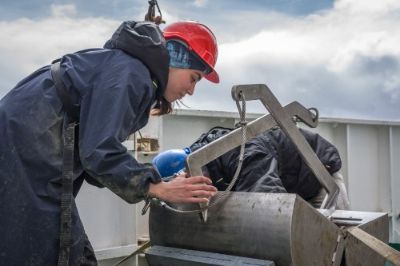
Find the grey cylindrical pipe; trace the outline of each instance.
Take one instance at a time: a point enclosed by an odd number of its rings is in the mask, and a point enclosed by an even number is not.
[[[153,245],[158,245],[227,254],[274,261],[276,265],[327,265],[331,263],[333,253],[336,247],[336,241],[339,230],[336,226],[302,199],[294,194],[286,194],[233,192],[220,203],[210,209],[207,223],[202,222],[197,214],[176,214],[156,205],[152,205],[149,219],[150,233],[150,240]],[[192,206],[185,205],[173,206],[181,209],[196,208],[196,204]]]

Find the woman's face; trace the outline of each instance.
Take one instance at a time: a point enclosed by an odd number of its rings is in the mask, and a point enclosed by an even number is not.
[[[190,69],[186,69],[176,68],[170,67],[169,72],[169,76],[168,83],[166,89],[164,93],[164,98],[169,102],[173,102],[182,98],[187,94],[193,95],[195,86],[200,79],[201,79],[203,75],[201,71]]]

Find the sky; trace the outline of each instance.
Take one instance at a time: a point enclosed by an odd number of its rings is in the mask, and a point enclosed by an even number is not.
[[[262,0],[158,0],[163,16],[167,23],[188,19],[202,22],[212,29],[218,39],[219,53],[216,68],[220,76],[221,83],[215,84],[203,80],[198,84],[194,95],[185,97],[182,102],[191,109],[226,111],[236,111],[236,105],[231,96],[231,86],[242,84],[265,84],[271,89],[283,106],[296,100],[306,107],[316,107],[322,117],[396,121],[400,121],[400,1],[396,0]],[[16,83],[30,73],[64,54],[88,48],[101,47],[123,20],[142,20],[148,6],[148,0],[118,0],[76,1],[24,0],[17,1],[0,0],[0,97],[4,96]],[[258,101],[247,103],[247,111],[260,113],[267,112]]]

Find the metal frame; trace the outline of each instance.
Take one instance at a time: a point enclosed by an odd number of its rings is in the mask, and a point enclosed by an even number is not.
[[[232,98],[239,101],[239,94],[247,101],[260,100],[269,112],[269,113],[251,122],[247,126],[246,141],[269,129],[278,125],[293,142],[301,156],[314,174],[323,188],[326,190],[327,194],[320,208],[332,209],[335,204],[335,200],[339,192],[338,187],[313,150],[298,129],[293,119],[294,115],[310,127],[317,127],[317,121],[310,111],[297,102],[293,102],[283,108],[277,99],[269,88],[263,84],[255,84],[253,85],[237,85],[232,87]],[[189,176],[203,175],[201,167],[232,149],[240,145],[242,140],[241,128],[239,128],[203,147],[189,155],[186,160],[186,168]],[[207,208],[202,213],[201,217],[203,221],[207,221]],[[200,208],[204,209],[207,205],[200,203]]]

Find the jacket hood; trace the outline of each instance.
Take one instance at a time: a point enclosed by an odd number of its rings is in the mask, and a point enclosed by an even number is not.
[[[158,93],[162,95],[164,92],[168,81],[169,65],[169,56],[168,51],[166,48],[166,43],[162,33],[158,26],[151,22],[145,22],[125,21],[117,29],[109,40],[105,43],[104,48],[115,49],[115,48],[120,49],[132,56],[138,59],[147,66],[153,78],[155,78],[158,83]]]

